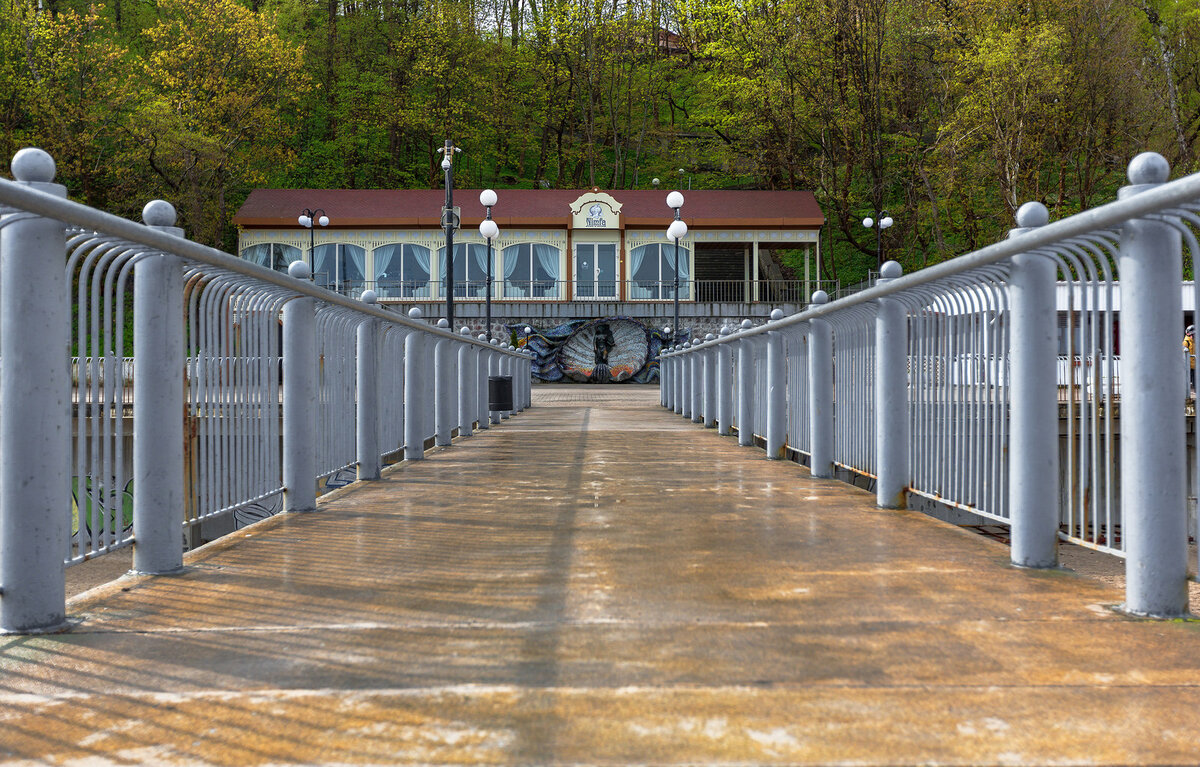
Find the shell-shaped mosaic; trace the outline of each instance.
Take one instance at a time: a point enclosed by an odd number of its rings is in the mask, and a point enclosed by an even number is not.
[[[559,363],[565,375],[577,381],[593,383],[621,382],[629,379],[645,366],[649,352],[646,330],[642,324],[635,321],[623,319],[606,319],[587,323],[576,330],[559,350]]]

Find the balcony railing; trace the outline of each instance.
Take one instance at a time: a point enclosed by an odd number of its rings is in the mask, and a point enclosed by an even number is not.
[[[492,286],[492,300],[502,302],[618,301],[641,302],[673,301],[675,297],[674,281],[616,280],[581,282],[562,280],[494,281]],[[691,302],[736,303],[807,304],[811,294],[821,288],[832,295],[838,288],[837,281],[773,280],[686,280],[679,283],[679,300]],[[445,286],[439,281],[342,281],[336,292],[356,298],[368,289],[373,290],[382,301],[433,302],[445,300]],[[486,281],[471,280],[455,282],[454,296],[457,301],[484,301],[487,294]]]

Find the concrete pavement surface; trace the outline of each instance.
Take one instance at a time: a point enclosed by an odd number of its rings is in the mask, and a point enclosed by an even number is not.
[[[1134,620],[1114,611],[1120,591],[1066,571],[1027,571],[1010,568],[1006,546],[914,512],[875,509],[870,494],[836,482],[812,480],[796,463],[776,462],[661,409],[653,387],[536,387],[534,408],[368,483],[323,497],[319,512],[273,518],[193,552],[182,576],[120,579],[71,600],[72,632],[52,636],[0,637],[0,763],[41,765],[514,764],[1172,764],[1200,762],[1200,635],[1194,622]]]

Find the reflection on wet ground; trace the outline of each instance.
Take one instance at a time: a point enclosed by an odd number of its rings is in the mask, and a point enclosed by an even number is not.
[[[272,764],[311,763],[605,764],[1195,762],[1200,749],[1200,637],[1192,623],[1135,621],[1111,611],[1121,592],[1067,572],[1010,569],[1004,545],[918,514],[875,509],[870,494],[832,481],[813,481],[799,465],[775,461],[662,410],[652,387],[537,387],[534,408],[368,484],[331,494],[317,513],[274,518],[192,553],[184,576],[118,580],[70,603],[76,630],[57,636],[0,638],[0,761],[36,763]]]

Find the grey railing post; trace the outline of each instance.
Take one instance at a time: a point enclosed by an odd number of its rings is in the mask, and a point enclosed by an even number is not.
[[[498,353],[493,350],[488,350],[488,373],[489,377],[502,375],[502,370]],[[491,410],[490,393],[490,386],[489,388],[489,398],[488,411],[491,424],[499,424],[502,419],[501,411]],[[490,342],[495,346],[497,342],[494,339]]]
[[[133,501],[133,571],[146,574],[164,574],[182,570],[183,543],[181,534],[184,510],[184,469],[183,440],[184,383],[183,264],[181,258],[164,252],[141,257],[134,265],[134,338],[133,473],[135,491]],[[177,214],[172,204],[156,199],[143,208],[143,220],[149,227],[183,237],[183,230],[174,226]]]
[[[478,429],[485,430],[490,428],[491,422],[489,411],[489,392],[488,381],[489,371],[488,367],[489,353],[485,348],[475,346],[475,356],[474,369],[476,373],[475,385],[478,404],[477,409]],[[481,334],[477,337],[482,341],[486,340],[485,334]]]
[[[1167,223],[1135,218],[1121,227],[1119,270],[1121,285],[1121,410],[1121,503],[1126,553],[1126,610],[1139,615],[1176,616],[1185,614],[1188,606],[1187,559],[1185,418],[1182,411],[1186,397],[1184,364],[1177,340],[1183,315],[1180,287],[1182,281],[1181,234]],[[1145,152],[1131,160],[1128,176],[1132,185],[1121,188],[1118,199],[1126,199],[1167,181],[1170,167],[1160,155]]]
[[[686,359],[682,353],[683,347],[682,345],[674,347],[673,362],[673,390],[674,404],[673,411],[679,415],[684,415],[685,411],[686,391]]]
[[[716,368],[717,360],[715,347],[709,347],[704,350],[702,363],[703,369],[703,423],[706,428],[713,428],[716,423],[716,408],[717,400],[716,379]],[[715,339],[714,334],[708,334],[705,340],[710,341]]]
[[[0,227],[0,346],[3,350],[3,364],[0,368],[0,463],[7,472],[0,493],[0,633],[47,631],[62,627],[66,622],[64,557],[69,533],[67,512],[70,507],[71,417],[71,377],[69,369],[69,305],[65,278],[66,246],[64,225],[53,220],[34,217]],[[17,183],[65,199],[66,187],[54,183],[55,163],[43,150],[21,149],[12,159],[11,168]]]
[[[1015,566],[1049,569],[1058,565],[1059,491],[1059,444],[1056,375],[1057,347],[1056,262],[1048,256],[1030,253],[1014,256],[1008,280],[1010,309],[1010,393],[1009,502],[1011,525],[1011,561]],[[1042,203],[1028,202],[1017,211],[1017,227],[1008,234],[1012,237],[1046,224],[1050,217]]]
[[[477,360],[474,350],[474,345],[469,343],[461,343],[458,348],[458,423],[461,436],[472,436],[476,417],[474,412],[478,404],[478,391],[475,385],[477,373],[475,367]],[[470,329],[465,327],[460,330],[460,335],[469,336]]]
[[[755,383],[753,367],[754,343],[751,338],[742,338],[737,341],[736,353],[737,379],[736,385],[738,440],[740,446],[755,446],[754,436],[753,423],[755,403],[754,398]],[[752,328],[752,322],[747,319],[742,322],[742,329]]]
[[[532,350],[526,349],[525,358],[521,360],[520,368],[522,372],[523,409],[528,408],[532,406],[532,372],[533,354]]]
[[[451,445],[454,422],[457,415],[456,398],[454,394],[454,388],[457,383],[457,374],[455,368],[456,352],[450,339],[440,338],[435,341],[434,351],[435,411],[435,444],[439,446]]]
[[[676,402],[675,389],[675,367],[676,359],[669,348],[662,351],[666,352],[666,356],[660,356],[660,384],[664,391],[664,408],[674,411]]]
[[[766,444],[766,456],[770,459],[782,459],[786,456],[787,408],[786,373],[784,339],[782,332],[773,330],[767,333],[766,355],[767,375],[765,434]],[[783,311],[775,308],[769,317],[773,322],[783,318]]]
[[[733,380],[733,343],[723,343],[716,348],[717,372],[717,424],[718,434],[725,436],[730,435],[732,431],[732,419],[734,411]],[[730,332],[729,326],[724,326],[720,332],[720,336],[727,336]]]
[[[515,409],[515,400],[516,396],[515,385],[515,373],[514,358],[509,354],[503,354],[501,363],[502,375],[509,377],[513,390],[513,404]],[[502,413],[502,418],[510,418],[513,414],[515,410],[507,410]],[[510,349],[512,347],[505,347]]]
[[[517,397],[520,396],[520,384],[517,383],[517,358],[509,354],[504,354],[504,375],[512,377],[512,410],[505,413],[506,417],[510,418],[522,409],[517,407]],[[515,349],[509,344],[509,352]]]
[[[425,366],[425,332],[420,330],[411,330],[405,338],[404,363],[404,411],[405,417],[404,428],[405,440],[404,459],[410,461],[422,460],[424,456],[425,428],[428,407],[432,404]],[[413,308],[409,313],[411,319],[418,319],[422,316],[419,308]]]
[[[691,419],[692,415],[694,380],[693,374],[694,362],[694,353],[687,351],[690,347],[690,341],[685,347],[685,352],[681,359],[681,369],[682,387],[681,392],[682,400],[680,413],[684,418]]]
[[[317,381],[318,363],[316,331],[315,298],[297,297],[286,302],[283,311],[283,336],[282,469],[284,489],[284,511],[289,512],[306,512],[316,510]],[[300,280],[308,280],[309,268],[303,261],[295,261],[289,268],[289,275]]]
[[[356,420],[357,480],[375,480],[381,477],[381,466],[378,431],[379,411],[377,320],[367,317],[357,327],[356,382],[357,389]],[[364,304],[373,305],[377,299],[373,290],[365,290],[361,298]]]
[[[704,353],[698,350],[693,350],[689,355],[691,365],[690,370],[691,387],[690,418],[693,423],[703,423],[704,417],[703,407],[704,387]],[[698,339],[697,344],[702,343]]]
[[[809,369],[810,465],[811,476],[818,478],[829,478],[833,476],[834,419],[833,406],[833,331],[829,322],[820,318],[815,318],[810,321]],[[828,302],[828,295],[823,291],[816,291],[812,297],[811,304],[822,305]]]
[[[660,377],[661,385],[666,388],[665,407],[674,413],[675,407],[675,376],[674,371],[675,359],[673,355],[673,347],[663,347],[660,358]]]
[[[882,298],[877,301],[875,322],[876,364],[875,394],[876,454],[877,473],[876,490],[877,505],[884,508],[906,508],[905,492],[910,480],[910,465],[908,368],[908,322],[905,307],[896,299]],[[902,276],[902,268],[896,261],[889,261],[882,265],[877,285],[882,285]]]

